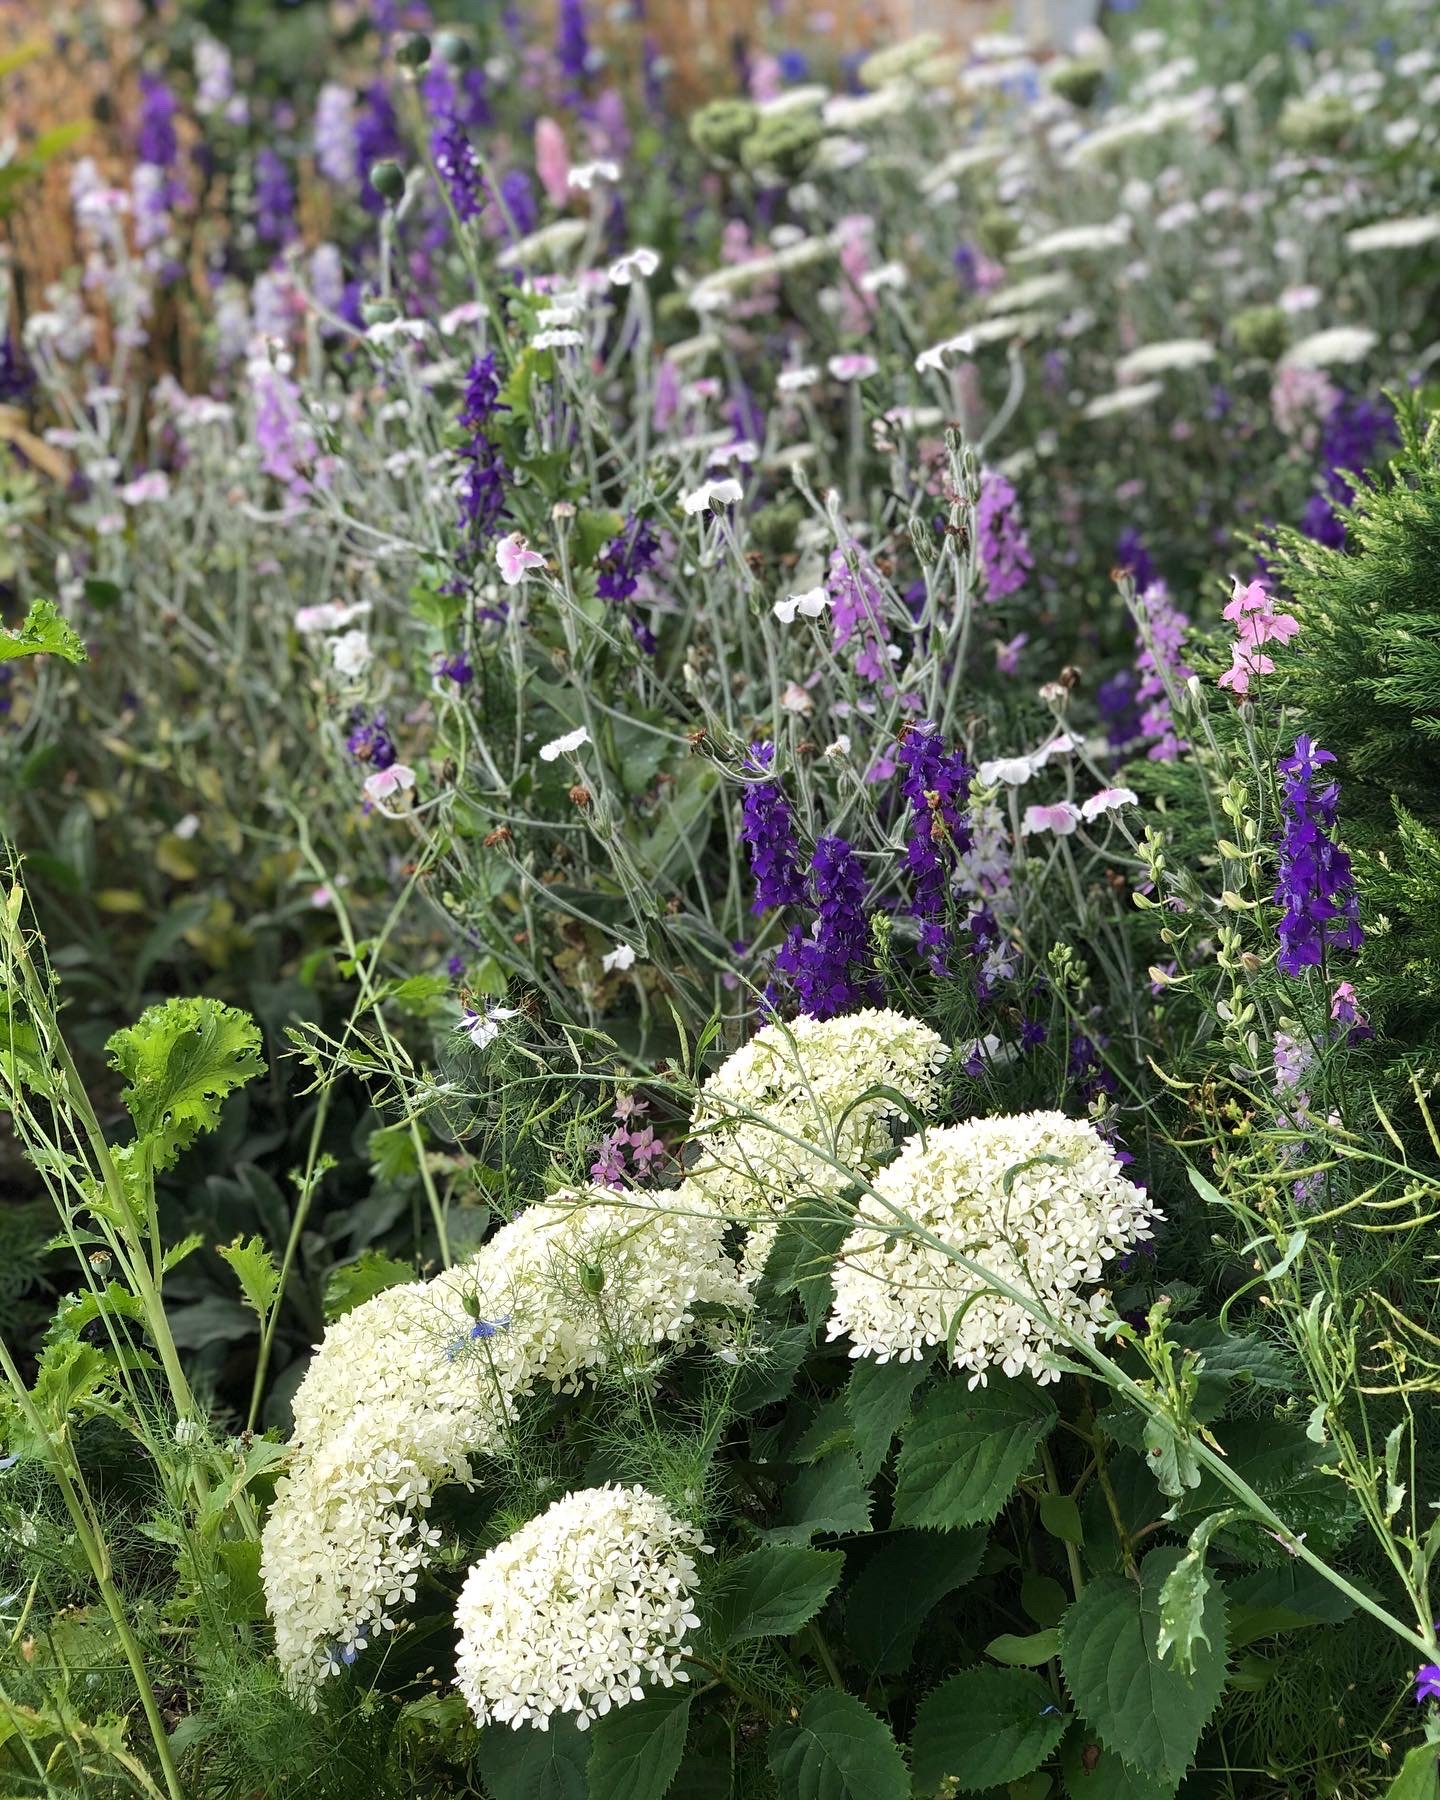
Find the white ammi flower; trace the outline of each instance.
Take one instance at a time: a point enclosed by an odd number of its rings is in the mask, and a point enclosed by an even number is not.
[[[1161,397],[1165,390],[1162,382],[1153,380],[1122,388],[1092,398],[1083,408],[1080,416],[1087,421],[1094,421],[1142,409]]]
[[[1132,223],[1128,215],[1120,215],[1108,222],[1062,228],[1043,236],[1012,252],[1009,259],[1014,265],[1073,255],[1097,254],[1125,247],[1131,235]]]
[[[826,1022],[803,1016],[787,1024],[769,1024],[724,1063],[702,1086],[692,1122],[700,1153],[690,1180],[722,1207],[752,1217],[776,1213],[790,1200],[805,1194],[838,1194],[860,1173],[870,1171],[893,1142],[891,1125],[905,1118],[902,1106],[884,1094],[859,1097],[877,1086],[894,1090],[921,1114],[932,1112],[939,1098],[939,1073],[950,1052],[941,1038],[927,1026],[894,1010],[867,1009]]]
[[[1028,1370],[1042,1383],[1059,1379],[1053,1353],[1064,1341],[1057,1326],[1092,1339],[1110,1304],[1104,1292],[1081,1295],[1081,1286],[1102,1280],[1106,1264],[1135,1244],[1161,1216],[1124,1173],[1113,1151],[1091,1124],[1052,1111],[973,1120],[916,1138],[874,1180],[874,1193],[863,1196],[834,1272],[835,1300],[827,1335],[852,1339],[851,1355],[903,1361],[918,1359],[953,1336],[954,1365],[971,1371],[970,1386],[983,1384],[991,1367],[1013,1376]],[[1040,1308],[1041,1317],[971,1275],[942,1251],[905,1234],[897,1213],[972,1260]]]
[[[1362,361],[1379,342],[1379,334],[1370,328],[1361,326],[1339,326],[1318,331],[1292,344],[1283,356],[1281,366],[1309,368],[1323,368]]]
[[[1355,229],[1346,234],[1345,242],[1348,249],[1356,253],[1417,248],[1440,238],[1440,213],[1392,218]]]
[[[1213,360],[1216,355],[1215,347],[1204,339],[1173,339],[1159,341],[1139,347],[1118,360],[1115,366],[1116,379],[1121,384],[1171,371],[1185,371],[1200,367]]]
[[[468,1573],[455,1612],[460,1633],[456,1683],[481,1727],[492,1722],[547,1727],[552,1714],[574,1714],[581,1729],[620,1706],[642,1698],[646,1681],[667,1687],[688,1680],[681,1653],[689,1633],[700,1624],[692,1604],[698,1581],[696,1555],[708,1550],[699,1531],[676,1517],[662,1500],[642,1487],[605,1486],[569,1493],[486,1554]]]

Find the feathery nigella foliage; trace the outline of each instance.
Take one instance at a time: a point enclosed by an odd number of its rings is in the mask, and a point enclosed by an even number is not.
[[[771,777],[748,783],[743,801],[741,836],[747,846],[756,891],[751,910],[758,913],[780,906],[806,904],[808,897],[802,860],[791,809],[781,784]],[[746,771],[769,772],[774,763],[774,745],[758,741],[750,747]]]
[[[949,907],[950,880],[956,857],[970,848],[971,834],[966,809],[971,773],[961,751],[946,751],[940,732],[928,723],[920,723],[906,733],[898,751],[901,790],[911,807],[903,861],[909,878],[909,910],[920,926],[920,947],[937,973],[944,968],[949,936],[946,918]]]
[[[1278,928],[1280,970],[1297,977],[1308,967],[1320,966],[1330,950],[1359,950],[1363,939],[1349,856],[1333,840],[1338,815],[1339,783],[1321,776],[1321,770],[1336,759],[1302,733],[1291,755],[1281,760],[1283,821],[1275,902],[1284,909]]]

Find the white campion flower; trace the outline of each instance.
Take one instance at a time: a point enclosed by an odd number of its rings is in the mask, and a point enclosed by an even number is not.
[[[541,746],[538,754],[541,760],[548,763],[556,761],[560,756],[572,753],[591,741],[588,728],[581,726]]]
[[[1359,362],[1367,356],[1380,341],[1378,332],[1363,326],[1339,326],[1318,331],[1292,344],[1281,359],[1281,366],[1322,368]]]
[[[841,353],[829,358],[826,367],[833,378],[845,383],[868,379],[878,373],[879,364],[876,358],[866,353]]]
[[[117,496],[125,505],[134,506],[168,500],[171,492],[170,478],[164,470],[151,470],[143,473],[117,490]]]
[[[1057,1325],[1091,1341],[1110,1310],[1106,1293],[1081,1294],[1081,1287],[1103,1279],[1107,1265],[1148,1234],[1161,1215],[1125,1174],[1112,1149],[1089,1122],[1042,1110],[1011,1117],[977,1118],[915,1138],[874,1179],[875,1194],[863,1195],[834,1269],[835,1302],[827,1328],[829,1338],[851,1338],[851,1356],[903,1361],[920,1359],[954,1335],[952,1362],[970,1373],[969,1386],[984,1385],[992,1368],[1012,1377],[1028,1370],[1041,1384],[1059,1379],[1055,1355],[1065,1344]],[[1037,1305],[1041,1318],[970,1274],[941,1251],[903,1233],[894,1210]]]
[[[576,165],[569,170],[568,181],[570,187],[581,192],[589,192],[600,182],[617,182],[621,175],[620,166],[612,160],[598,159],[594,161]]]
[[[610,265],[607,272],[609,280],[616,286],[630,286],[637,280],[648,280],[658,271],[661,259],[658,253],[649,247],[641,245],[623,255]]]
[[[1202,339],[1173,339],[1159,341],[1139,347],[1119,359],[1115,365],[1115,378],[1120,385],[1172,371],[1187,371],[1203,366],[1216,358],[1216,350],[1212,344]]]
[[[776,380],[777,391],[782,394],[792,394],[813,386],[820,379],[820,369],[814,365],[803,365],[781,371]]]
[[[823,585],[799,594],[791,594],[784,599],[775,601],[772,609],[775,617],[783,624],[793,623],[798,615],[813,619],[820,618],[833,599]]]
[[[1057,836],[1068,836],[1073,834],[1081,821],[1081,811],[1070,801],[1061,801],[1056,803],[1031,805],[1026,809],[1021,826],[1022,835],[1050,832]]]
[[[559,328],[539,331],[531,341],[531,347],[537,350],[568,348],[577,348],[583,345],[585,340],[581,332],[572,328]]]
[[[1391,218],[1349,231],[1345,237],[1346,248],[1358,254],[1416,248],[1440,239],[1440,213]]]
[[[601,960],[604,973],[625,972],[632,968],[639,959],[634,948],[626,944],[618,944],[610,951],[603,954]]]
[[[1104,788],[1088,798],[1081,804],[1080,812],[1085,821],[1089,822],[1126,806],[1136,806],[1140,803],[1135,792],[1126,786]]]
[[[893,1010],[865,1009],[824,1022],[807,1016],[766,1026],[702,1084],[690,1127],[699,1154],[687,1182],[725,1209],[754,1218],[774,1213],[798,1194],[838,1194],[859,1174],[873,1169],[893,1143],[892,1127],[906,1118],[896,1101],[879,1094],[861,1101],[860,1096],[878,1085],[894,1090],[921,1114],[933,1111],[940,1097],[940,1074],[950,1052],[943,1040],[925,1024]]]
[[[400,318],[393,320],[378,321],[367,326],[365,334],[367,341],[379,347],[387,347],[397,342],[422,342],[430,336],[431,327],[427,321],[417,318]]]
[[[354,680],[363,675],[373,659],[373,651],[366,633],[357,629],[351,629],[332,640],[330,646],[332,664],[336,672],[346,679]]]
[[[611,1710],[643,1698],[646,1682],[667,1687],[690,1679],[683,1665],[684,1642],[700,1622],[693,1603],[699,1579],[696,1556],[708,1549],[700,1532],[674,1515],[664,1501],[640,1486],[606,1486],[571,1492],[485,1554],[468,1572],[454,1615],[460,1633],[455,1682],[479,1724],[547,1727],[553,1714],[573,1714],[581,1730]]]
[[[733,477],[705,482],[682,499],[682,509],[688,516],[695,516],[706,511],[713,511],[722,506],[735,504],[743,498],[743,489],[741,483]]]
[[[386,802],[413,790],[416,784],[416,777],[413,769],[407,765],[396,762],[383,769],[373,771],[363,782],[363,791],[366,798],[380,810],[387,811]]]
[[[302,636],[343,629],[357,619],[368,615],[371,609],[370,602],[363,601],[347,605],[339,602],[326,602],[299,608],[294,615],[294,627]]]
[[[1012,252],[1009,261],[1020,264],[1074,255],[1090,255],[1122,249],[1128,244],[1133,224],[1128,216],[1122,214],[1108,222],[1062,228],[1039,238]]]

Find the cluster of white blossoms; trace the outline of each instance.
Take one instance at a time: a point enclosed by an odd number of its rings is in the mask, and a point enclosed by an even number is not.
[[[827,1335],[851,1337],[851,1355],[915,1361],[954,1334],[953,1362],[971,1373],[969,1386],[984,1385],[991,1367],[1013,1377],[1028,1369],[1041,1383],[1059,1379],[1052,1352],[1063,1341],[1057,1326],[1091,1339],[1108,1312],[1104,1292],[1081,1295],[1082,1286],[1102,1279],[1106,1263],[1135,1244],[1161,1216],[1125,1174],[1113,1150],[1089,1123],[1046,1111],[973,1120],[912,1140],[862,1199],[834,1270],[835,1298]],[[899,1229],[896,1211],[943,1243],[971,1259],[1045,1312],[1043,1318],[972,1277],[947,1255]]]
[[[710,1209],[673,1210],[660,1193],[615,1193],[599,1187],[560,1191],[503,1226],[474,1256],[430,1281],[389,1289],[335,1321],[293,1399],[296,1454],[265,1523],[261,1570],[281,1661],[295,1693],[308,1697],[380,1630],[392,1629],[438,1539],[422,1520],[437,1485],[470,1479],[472,1458],[498,1448],[518,1400],[541,1387],[570,1392],[600,1369],[652,1357],[658,1345],[686,1336],[700,1303],[744,1307],[749,1299],[723,1246],[724,1221]]]
[[[569,1493],[490,1551],[468,1571],[455,1615],[461,1635],[457,1659],[457,1685],[481,1726],[492,1721],[547,1729],[552,1713],[573,1713],[580,1727],[642,1696],[645,1681],[670,1685],[689,1679],[681,1665],[684,1640],[700,1622],[692,1606],[697,1582],[696,1554],[709,1552],[699,1532],[674,1516],[665,1503],[642,1487],[605,1486]]]
[[[868,1009],[826,1021],[805,1017],[764,1027],[702,1086],[691,1125],[700,1151],[689,1182],[723,1209],[747,1218],[760,1218],[802,1195],[838,1195],[860,1174],[869,1174],[892,1145],[892,1121],[908,1122],[903,1108],[885,1094],[858,1099],[871,1088],[888,1087],[923,1115],[933,1111],[940,1094],[939,1075],[950,1051],[938,1034],[920,1022],[893,1010]]]

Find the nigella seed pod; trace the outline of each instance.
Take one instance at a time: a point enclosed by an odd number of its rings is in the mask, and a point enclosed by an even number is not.
[[[370,170],[370,182],[377,193],[387,202],[396,203],[403,197],[405,190],[405,175],[399,164],[393,160],[386,159],[375,163]]]
[[[401,316],[399,310],[392,301],[376,299],[364,302],[361,309],[363,319],[367,326],[393,322]]]
[[[602,1264],[596,1263],[585,1263],[580,1266],[579,1277],[582,1290],[591,1297],[596,1297],[603,1292],[606,1284],[606,1272]]]
[[[437,35],[434,45],[435,53],[443,63],[458,68],[467,66],[473,59],[473,46],[462,34],[452,31],[443,31]]]
[[[417,32],[405,39],[399,46],[396,52],[397,60],[404,66],[417,70],[422,68],[428,63],[431,53],[431,44],[429,38],[423,33]]]

